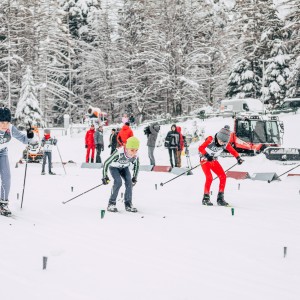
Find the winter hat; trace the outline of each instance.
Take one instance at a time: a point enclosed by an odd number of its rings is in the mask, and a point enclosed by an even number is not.
[[[50,129],[44,129],[44,134],[47,135],[45,134],[50,134]]]
[[[228,142],[230,138],[230,135],[231,133],[229,129],[230,127],[227,125],[219,131],[216,136],[218,137],[216,138],[225,143],[229,143]]]
[[[5,107],[1,107],[0,110],[0,122],[11,122],[11,113],[10,109],[9,109]]]
[[[140,144],[139,140],[135,137],[130,137],[129,139],[128,137],[126,144],[126,148],[131,149],[139,149]]]

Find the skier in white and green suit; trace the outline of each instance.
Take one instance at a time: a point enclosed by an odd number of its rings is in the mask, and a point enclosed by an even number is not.
[[[137,155],[140,143],[136,137],[130,137],[127,141],[125,147],[121,147],[115,150],[113,154],[104,162],[103,171],[103,177],[102,181],[104,185],[108,184],[110,180],[107,174],[109,167],[109,169],[114,181],[114,183],[107,210],[113,212],[117,212],[116,203],[118,193],[122,185],[122,177],[125,182],[125,193],[124,197],[125,203],[125,207],[126,211],[133,212],[137,212],[136,208],[132,206],[132,187],[137,183],[137,179],[139,168],[139,159]],[[133,170],[133,175],[132,178],[129,169],[131,163],[134,165]]]

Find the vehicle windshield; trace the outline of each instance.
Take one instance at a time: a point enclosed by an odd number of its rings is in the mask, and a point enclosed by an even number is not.
[[[275,121],[251,121],[251,125],[253,132],[253,142],[256,143],[279,143],[280,141],[280,135],[277,122]]]
[[[237,137],[246,142],[261,143],[280,143],[280,134],[277,122],[275,121],[250,120],[240,120],[237,122],[236,135]]]

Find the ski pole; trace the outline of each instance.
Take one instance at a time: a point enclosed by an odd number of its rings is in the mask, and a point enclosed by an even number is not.
[[[196,168],[200,166],[200,164],[199,164],[194,167],[190,169],[189,169],[181,174],[163,183],[162,181],[160,184],[162,186],[163,186],[168,183],[187,173]]]
[[[56,145],[57,149],[60,157],[61,163],[63,167],[65,174],[66,175],[67,175],[64,164],[63,163],[61,155],[57,144]]]
[[[235,163],[235,164],[223,172],[225,172],[225,173],[237,165],[239,163]],[[214,180],[218,178],[218,177],[218,176],[213,179]]]
[[[64,204],[66,204],[68,202],[69,202],[89,192],[103,185],[103,184],[104,183],[100,184],[80,194],[66,201],[61,202]]]
[[[287,171],[283,173],[277,177],[273,180],[268,180],[268,184],[269,183],[275,180],[276,180],[280,177],[293,170],[299,167],[300,165],[299,163],[298,165],[294,167],[291,169],[290,169]]]
[[[27,150],[26,159],[25,170],[24,177],[23,188],[22,195],[21,204],[21,208],[22,210],[24,196],[25,188],[26,179],[27,173],[28,157],[29,147],[29,145],[27,145]]]

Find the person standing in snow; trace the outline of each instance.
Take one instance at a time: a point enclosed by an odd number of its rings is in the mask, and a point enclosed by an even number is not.
[[[117,140],[119,147],[127,145],[126,144],[127,139],[134,135],[132,129],[130,127],[128,122],[126,122],[123,126],[119,132],[117,136]]]
[[[234,156],[237,160],[238,164],[242,164],[244,160],[240,158],[238,152],[231,146],[229,142],[230,138],[230,127],[227,125],[219,131],[214,137],[212,136],[207,137],[204,143],[201,144],[198,149],[200,154],[200,164],[204,173],[206,177],[206,180],[204,188],[204,194],[202,204],[210,206],[214,204],[210,200],[210,188],[213,180],[212,173],[213,171],[219,178],[220,182],[219,186],[219,190],[217,198],[217,204],[222,206],[226,206],[230,205],[224,200],[224,193],[226,182],[226,175],[222,167],[218,161],[218,157],[225,149]]]
[[[155,165],[154,151],[158,134],[160,127],[158,124],[151,124],[153,125],[149,125],[149,132],[147,135],[147,136],[148,156],[150,160],[150,165],[156,166]]]
[[[103,127],[101,126],[99,126],[97,131],[95,132],[94,137],[94,141],[96,148],[96,163],[100,163],[102,162],[101,157],[101,151],[104,151],[104,146],[103,131]]]
[[[86,132],[85,139],[85,148],[87,149],[86,156],[86,163],[89,163],[90,157],[90,151],[91,153],[91,163],[95,162],[94,161],[95,143],[94,139],[95,129],[94,125],[93,123],[90,127],[90,129]]]
[[[179,134],[179,145],[177,153],[177,167],[181,167],[181,155],[184,148],[184,140],[183,136],[181,132],[181,128],[180,126],[176,126],[176,130]]]
[[[176,126],[174,123],[171,127],[171,131],[169,131],[165,139],[165,147],[169,148],[168,149],[170,160],[171,166],[173,169],[174,165],[176,168],[178,165],[177,157],[177,152],[180,147],[180,136],[178,132],[176,130]],[[174,162],[173,164],[172,156],[174,156]]]
[[[6,216],[10,216],[12,211],[8,208],[9,200],[9,195],[11,183],[11,176],[9,163],[8,156],[8,149],[9,143],[13,137],[15,138],[24,144],[28,144],[34,136],[31,126],[27,130],[27,135],[20,132],[16,127],[11,124],[11,111],[5,107],[1,107],[0,110],[0,165],[1,187],[0,212],[0,214]]]
[[[136,137],[129,137],[126,142],[126,146],[118,148],[104,163],[103,170],[103,176],[102,181],[104,185],[108,184],[110,180],[107,174],[109,168],[111,174],[113,178],[114,182],[111,195],[109,201],[107,211],[113,212],[117,212],[116,203],[118,193],[122,185],[122,177],[125,182],[125,193],[124,197],[125,203],[125,207],[126,211],[133,212],[137,212],[137,210],[132,204],[132,187],[137,183],[137,179],[139,168],[139,159],[137,155],[140,143]],[[132,178],[129,169],[130,164],[134,164],[133,171],[133,176]]]
[[[42,170],[41,175],[45,175],[45,165],[48,157],[48,169],[49,175],[57,175],[51,170],[52,166],[52,149],[57,143],[57,139],[51,137],[50,134],[50,129],[45,129],[44,132],[44,136],[41,142],[41,146],[43,147],[43,157]]]
[[[111,154],[116,150],[117,146],[117,138],[116,129],[112,129],[111,134],[109,140],[109,146],[107,147],[111,148],[111,153],[109,154]]]

